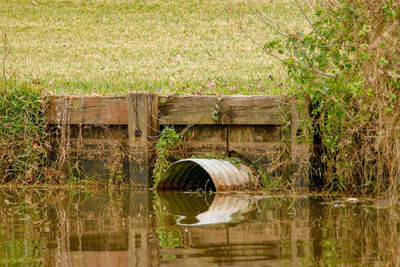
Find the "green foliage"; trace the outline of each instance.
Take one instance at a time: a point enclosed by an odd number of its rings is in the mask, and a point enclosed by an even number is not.
[[[154,177],[154,187],[158,187],[157,186],[162,176],[165,172],[170,164],[182,158],[183,139],[183,135],[176,132],[174,128],[167,127],[162,130],[158,141],[156,147],[156,161],[154,165],[153,175]]]
[[[284,49],[283,60],[287,63],[289,75],[299,88],[299,98],[311,100],[312,106],[312,115],[315,119],[314,124],[304,127],[313,129],[314,134],[320,138],[323,150],[322,155],[322,166],[327,188],[342,191],[373,193],[392,191],[397,192],[399,188],[400,164],[400,137],[398,133],[400,126],[398,100],[400,96],[399,64],[400,60],[400,31],[398,14],[400,3],[392,1],[352,1],[342,0],[333,5],[328,1],[320,1],[314,5],[315,14],[311,14],[311,9],[307,11],[311,29],[293,34],[285,41],[268,42],[265,47],[281,55]]]
[[[44,112],[44,103],[41,92],[38,88],[18,82],[13,79],[3,77],[0,81],[0,175],[1,183],[15,181],[25,183],[31,183],[39,181],[43,178],[45,169],[44,164],[47,156],[46,137],[46,118]]]
[[[171,150],[178,149],[182,144],[182,136],[176,132],[174,128],[169,127],[165,127],[162,131],[159,139],[156,146],[158,148],[167,148]]]

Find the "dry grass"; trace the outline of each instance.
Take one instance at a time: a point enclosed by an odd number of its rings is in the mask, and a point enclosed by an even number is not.
[[[270,94],[287,92],[291,86],[286,82],[286,69],[277,61],[267,56],[242,34],[227,8],[228,4],[243,21],[248,32],[263,43],[276,37],[272,30],[261,24],[246,6],[245,1],[233,0],[227,1],[215,0],[205,1],[195,0],[187,1],[103,0],[97,1],[75,0],[22,0],[2,0],[0,7],[0,30],[8,34],[12,49],[13,66],[22,80],[40,84],[44,88],[55,93],[76,93],[123,94],[131,90],[155,92],[167,94],[173,93],[232,94],[236,93],[249,94]],[[286,27],[294,31],[305,27],[305,22],[293,0],[259,0],[258,4],[265,13],[284,23]]]

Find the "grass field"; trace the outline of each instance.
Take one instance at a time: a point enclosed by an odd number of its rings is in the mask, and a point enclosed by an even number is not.
[[[20,79],[38,84],[48,91],[58,93],[123,94],[129,91],[145,91],[166,94],[178,93],[225,94],[272,94],[289,92],[291,87],[286,81],[286,70],[279,62],[267,56],[248,39],[240,30],[228,9],[228,5],[243,22],[248,32],[262,43],[275,38],[275,34],[252,14],[245,1],[235,0],[179,0],[175,1],[163,0],[31,0],[0,0],[0,31],[7,33],[12,53],[8,65],[14,69]],[[293,32],[305,26],[305,22],[293,0],[259,0],[258,5],[264,12],[282,23]]]

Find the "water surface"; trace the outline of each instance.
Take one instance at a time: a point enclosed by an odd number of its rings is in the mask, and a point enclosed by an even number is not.
[[[150,191],[69,189],[58,190],[38,189],[1,189],[0,194],[0,265],[7,266],[193,266],[301,266],[328,265],[334,266],[347,265],[400,265],[400,209],[385,201],[354,201],[347,199],[329,199],[317,197],[295,197],[251,195],[175,193],[163,193],[155,194]]]

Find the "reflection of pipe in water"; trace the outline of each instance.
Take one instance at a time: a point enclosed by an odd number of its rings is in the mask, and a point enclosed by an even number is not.
[[[187,224],[183,223],[186,218],[185,216],[180,216],[180,218],[176,221],[178,225],[189,226],[209,225],[212,224],[228,223],[236,221],[243,219],[242,214],[250,210],[250,201],[245,199],[237,198],[239,197],[217,195],[211,205],[207,211],[199,214],[195,218],[197,219],[198,223]]]
[[[160,194],[161,203],[167,208],[169,213],[177,216],[176,224],[183,226],[196,226],[238,222],[243,220],[243,214],[250,211],[254,201],[251,199],[244,199],[239,196],[222,194],[198,196],[194,194],[172,193]]]

